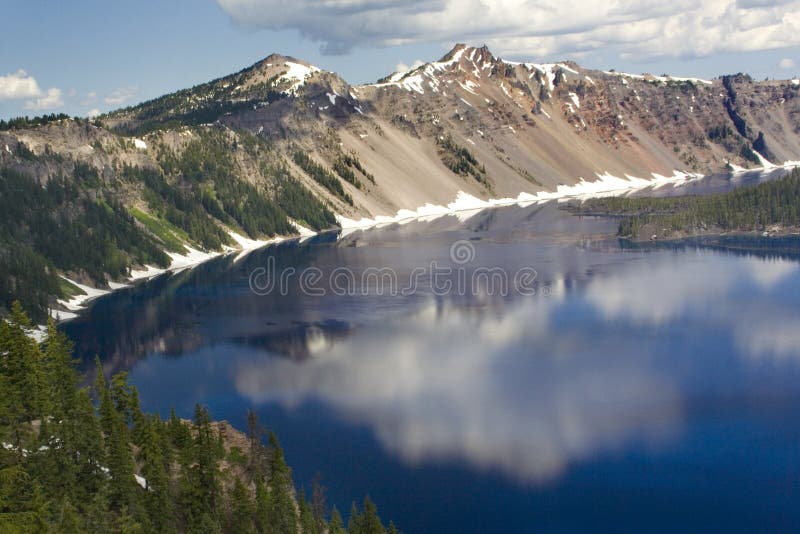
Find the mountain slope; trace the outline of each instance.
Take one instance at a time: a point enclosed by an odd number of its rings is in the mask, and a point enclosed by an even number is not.
[[[163,266],[196,249],[212,251],[244,241],[233,233],[253,239],[296,233],[298,228],[326,229],[337,224],[333,214],[352,219],[390,215],[427,204],[449,204],[462,192],[485,200],[545,191],[606,175],[648,177],[679,171],[705,173],[800,159],[800,81],[755,81],[744,74],[705,80],[597,71],[569,62],[549,64],[517,63],[496,58],[488,49],[458,45],[441,59],[404,73],[394,73],[373,84],[352,86],[338,76],[291,57],[274,55],[231,75],[102,116],[92,122],[55,116],[0,124],[0,172],[7,204],[28,206],[21,210],[7,209],[0,244],[0,269],[6,282],[0,289],[4,307],[19,296],[37,318],[80,289],[63,282],[61,276],[99,287],[124,279],[134,269]],[[61,253],[47,241],[65,243]]]

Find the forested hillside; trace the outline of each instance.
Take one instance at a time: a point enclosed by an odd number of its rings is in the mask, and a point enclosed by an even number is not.
[[[50,323],[45,341],[40,345],[27,334],[33,325],[17,303],[6,321],[0,323],[0,533],[56,532],[63,533],[223,533],[381,534],[387,532],[368,496],[360,512],[353,504],[347,527],[337,509],[327,510],[323,488],[315,484],[310,498],[296,494],[291,472],[275,434],[262,444],[263,430],[254,414],[248,414],[248,436],[236,432],[224,423],[213,423],[207,409],[197,405],[192,423],[172,415],[168,420],[141,411],[138,390],[127,383],[124,372],[107,381],[98,358],[94,388],[81,387],[81,377],[76,373],[69,340]]]
[[[714,195],[656,198],[636,197],[611,197],[586,201],[579,208],[579,212],[621,216],[618,234],[623,237],[642,238],[667,238],[707,233],[769,231],[781,232],[800,228],[800,169],[796,168],[788,175],[780,179],[734,190],[727,193]]]
[[[0,316],[9,310],[12,300],[20,300],[37,323],[43,323],[56,298],[67,298],[81,290],[63,280],[61,275],[103,288],[109,281],[124,281],[133,267],[151,266],[165,268],[173,261],[167,253],[186,254],[187,246],[209,251],[235,244],[229,232],[233,231],[253,239],[298,233],[294,222],[316,230],[331,228],[336,222],[332,209],[298,180],[285,163],[263,139],[244,133],[234,135],[217,128],[200,128],[179,145],[163,143],[154,150],[155,162],[126,161],[114,138],[97,138],[94,143],[94,161],[68,158],[47,148],[36,154],[22,142],[0,154]],[[86,123],[78,127],[91,134],[96,128]],[[246,178],[242,166],[250,170]]]

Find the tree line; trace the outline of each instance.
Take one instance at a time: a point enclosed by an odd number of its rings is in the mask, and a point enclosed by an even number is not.
[[[270,434],[266,445],[262,442],[263,429],[254,413],[249,413],[246,447],[231,446],[204,406],[196,406],[193,421],[180,420],[173,411],[168,419],[142,412],[138,391],[121,372],[107,381],[99,359],[94,387],[82,387],[70,341],[50,323],[44,340],[40,344],[29,336],[32,324],[19,303],[15,303],[8,318],[0,323],[0,465],[0,531],[11,533],[44,532],[81,533],[197,533],[378,534],[397,531],[393,525],[385,528],[371,499],[365,498],[362,510],[353,505],[347,526],[338,510],[326,508],[323,488],[315,483],[310,502],[302,493],[297,499],[290,469],[275,434]]]
[[[742,187],[726,193],[697,196],[655,198],[649,197],[611,197],[586,201],[577,211],[621,216],[618,233],[622,237],[638,237],[645,227],[654,229],[656,235],[668,237],[675,234],[693,234],[713,232],[748,231],[762,231],[772,226],[787,228],[800,228],[800,169],[796,168],[782,178],[747,187]]]

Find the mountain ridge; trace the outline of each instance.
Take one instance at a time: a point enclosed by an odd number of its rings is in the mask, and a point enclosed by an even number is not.
[[[599,71],[570,62],[528,63],[501,60],[487,48],[459,44],[439,59],[368,84],[351,85],[339,76],[287,55],[273,54],[233,74],[102,115],[92,121],[54,118],[9,124],[0,131],[0,166],[5,182],[19,184],[32,196],[41,195],[52,213],[40,213],[33,207],[5,221],[8,239],[0,240],[0,270],[12,280],[30,278],[29,270],[50,272],[44,293],[28,288],[36,302],[25,302],[27,309],[59,308],[61,277],[103,288],[136,270],[148,270],[169,260],[155,249],[181,255],[190,249],[216,252],[237,244],[231,232],[255,241],[295,233],[298,225],[315,230],[331,228],[345,220],[388,220],[401,210],[410,213],[425,205],[447,206],[467,194],[482,201],[546,193],[609,176],[646,178],[684,173],[708,173],[800,159],[800,80],[757,82],[742,74],[707,80]],[[67,251],[54,252],[30,219],[54,232],[67,231],[106,250],[113,262],[94,253],[95,261],[72,258]],[[92,225],[103,212],[110,208],[115,232],[98,241]],[[22,287],[14,281],[1,291],[6,309]],[[68,196],[52,185],[62,181]]]

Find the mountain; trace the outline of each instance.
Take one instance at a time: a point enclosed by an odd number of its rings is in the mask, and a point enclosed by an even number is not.
[[[519,196],[605,176],[672,175],[675,171],[705,173],[800,159],[800,80],[758,82],[742,74],[707,80],[589,70],[572,62],[540,64],[503,61],[486,49],[459,44],[439,60],[405,72],[396,72],[372,84],[352,86],[338,76],[291,57],[273,55],[237,73],[87,121],[56,116],[0,123],[0,203],[4,209],[0,219],[0,297],[5,307],[19,297],[38,319],[50,308],[65,310],[64,302],[85,290],[63,278],[97,288],[127,279],[132,269],[161,268],[255,239],[334,227],[338,220],[383,216],[429,204],[447,205],[462,192],[481,199]]]

